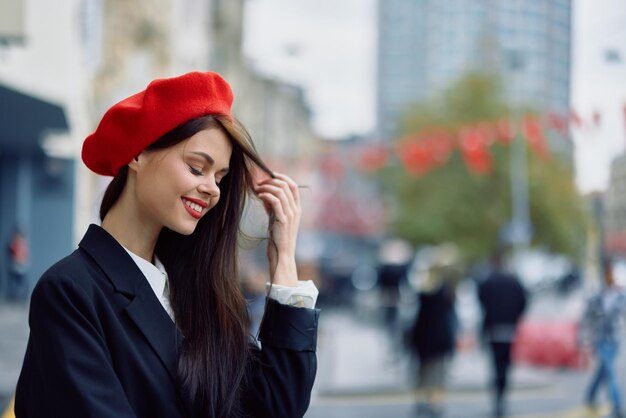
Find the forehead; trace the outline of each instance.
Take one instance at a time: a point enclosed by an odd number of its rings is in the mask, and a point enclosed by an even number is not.
[[[230,139],[221,129],[212,127],[198,132],[186,140],[180,143],[183,152],[188,153],[200,152],[208,154],[210,156],[215,160],[216,164],[222,164],[227,165],[232,153],[232,144]]]

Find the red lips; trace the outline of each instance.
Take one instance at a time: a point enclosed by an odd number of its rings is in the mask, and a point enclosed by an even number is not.
[[[197,204],[203,208],[209,207],[207,206],[209,205],[205,202],[204,201],[191,198],[187,197],[188,196],[183,196],[182,198],[191,202]]]
[[[203,209],[207,207],[208,206],[205,202],[194,199],[192,199],[185,197],[181,197],[181,201],[183,205],[189,214],[193,217],[199,220],[202,216],[202,209],[201,211],[197,211],[188,206],[185,202],[185,200],[196,204],[202,208]]]

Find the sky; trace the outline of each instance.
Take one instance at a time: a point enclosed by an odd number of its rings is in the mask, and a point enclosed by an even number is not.
[[[352,134],[368,134],[375,127],[376,21],[376,0],[246,0],[244,53],[257,71],[303,86],[313,113],[313,127],[322,137],[339,138]],[[578,188],[583,192],[606,189],[608,183],[610,162],[615,156],[624,151],[626,140],[624,109],[626,102],[626,0],[573,0],[572,66],[571,105],[587,123],[582,128],[574,130],[575,156]],[[604,56],[607,50],[614,50],[621,56],[621,60],[607,61]],[[598,111],[602,118],[600,126],[594,126],[591,122],[592,113]]]
[[[244,52],[255,68],[264,73],[277,76],[281,79],[299,84],[304,88],[313,112],[313,125],[317,132],[324,137],[337,138],[353,133],[368,133],[375,127],[375,105],[374,101],[376,37],[375,28],[375,0],[246,0]]]

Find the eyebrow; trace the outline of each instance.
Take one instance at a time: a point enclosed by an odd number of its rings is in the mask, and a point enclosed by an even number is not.
[[[196,152],[192,152],[192,154],[198,155],[204,158],[210,165],[214,165],[215,164],[215,160],[209,155],[203,152],[195,151]],[[226,173],[228,173],[230,168],[226,167],[219,171]]]

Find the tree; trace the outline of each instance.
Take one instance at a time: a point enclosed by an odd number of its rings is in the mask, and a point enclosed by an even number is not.
[[[476,261],[488,256],[498,244],[502,228],[511,218],[510,163],[510,127],[505,126],[510,112],[502,99],[500,86],[496,78],[477,74],[468,74],[438,98],[414,105],[409,108],[401,122],[401,135],[395,145],[401,160],[380,171],[384,197],[390,210],[390,228],[396,235],[407,239],[415,245],[434,244],[445,242],[456,242],[467,261]],[[533,120],[526,132],[532,147],[528,147],[530,214],[534,231],[532,245],[543,247],[552,252],[578,256],[582,250],[585,227],[587,219],[582,200],[575,187],[571,163],[557,155],[547,155],[542,143],[545,139]],[[436,153],[434,146],[423,144],[442,142],[446,136],[456,143],[443,160],[427,159]],[[422,164],[420,169],[415,170],[416,164]],[[439,139],[433,140],[436,131]]]

